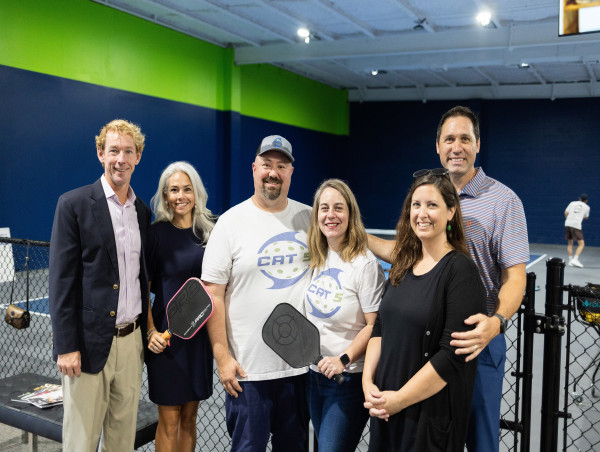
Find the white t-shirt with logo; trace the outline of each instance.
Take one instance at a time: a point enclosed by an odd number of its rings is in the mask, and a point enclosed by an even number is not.
[[[302,297],[310,278],[306,231],[310,223],[311,207],[289,199],[285,211],[274,213],[266,212],[255,206],[252,200],[248,199],[225,212],[218,220],[212,232],[205,251],[202,268],[202,279],[214,284],[227,284],[225,295],[226,327],[230,352],[249,376],[239,380],[255,381],[268,380],[297,375],[307,372],[307,368],[293,369],[266,345],[262,338],[262,327],[276,305],[283,302],[289,303],[302,312]]]
[[[304,298],[304,305],[307,318],[316,325],[320,332],[321,338],[321,355],[326,356],[338,356],[344,352],[357,335],[366,325],[364,313],[372,313],[378,311],[385,283],[385,278],[383,270],[377,259],[372,252],[367,250],[367,254],[357,256],[352,262],[344,262],[336,252],[329,250],[324,268],[314,269],[310,283],[306,290]],[[362,372],[364,363],[364,356],[350,364],[349,373]],[[310,365],[311,369],[318,372],[318,366]]]
[[[582,228],[582,222],[585,218],[589,217],[590,207],[585,203],[581,201],[572,201],[566,209],[567,215],[565,222],[565,227],[572,227],[581,230]]]

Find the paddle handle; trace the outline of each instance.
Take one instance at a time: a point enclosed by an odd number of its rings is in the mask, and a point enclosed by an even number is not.
[[[342,374],[335,374],[333,377],[333,378],[339,386],[340,385],[344,384],[346,380],[345,376]]]
[[[344,375],[340,373],[341,374],[334,374],[333,377],[334,381],[339,385],[341,385],[345,383],[346,379]],[[323,358],[322,354],[314,363],[316,366]]]
[[[171,337],[172,336],[168,329],[163,333],[162,332],[162,337],[163,339],[168,341]]]

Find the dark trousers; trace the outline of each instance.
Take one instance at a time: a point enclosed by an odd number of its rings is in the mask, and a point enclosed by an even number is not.
[[[308,411],[306,402],[305,387],[306,374],[302,375],[273,380],[240,382],[243,391],[235,398],[226,394],[226,420],[227,428],[232,440],[232,452],[265,452],[271,433],[272,452],[303,452],[308,428]]]

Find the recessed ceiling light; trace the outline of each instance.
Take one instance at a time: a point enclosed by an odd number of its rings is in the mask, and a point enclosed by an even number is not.
[[[525,62],[521,62],[523,63],[520,63],[520,67],[523,68],[529,68],[529,64]]]
[[[371,75],[375,76],[379,74],[379,71],[375,69],[374,69],[370,71]]]
[[[491,13],[487,11],[482,11],[476,16],[476,20],[481,24],[481,26],[485,27],[489,25],[491,21]]]
[[[302,38],[308,38],[310,35],[310,31],[306,28],[302,27],[297,30],[298,37],[299,36]]]

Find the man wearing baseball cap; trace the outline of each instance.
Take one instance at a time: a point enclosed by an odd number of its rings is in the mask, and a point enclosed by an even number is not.
[[[271,435],[272,451],[303,451],[308,425],[308,413],[305,396],[305,378],[308,368],[295,369],[289,366],[264,343],[261,336],[262,327],[276,305],[285,301],[302,310],[303,292],[310,278],[308,270],[307,235],[311,212],[310,207],[288,198],[294,159],[290,142],[280,135],[271,135],[263,139],[256,152],[252,167],[254,183],[254,193],[252,197],[233,207],[220,216],[208,242],[203,261],[202,278],[212,295],[215,305],[215,312],[207,325],[221,382],[226,392],[226,418],[227,428],[232,440],[232,451],[265,451]]]

